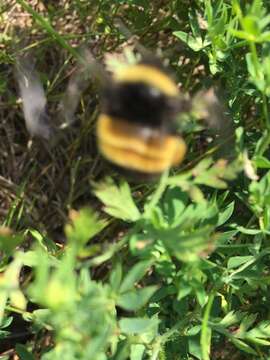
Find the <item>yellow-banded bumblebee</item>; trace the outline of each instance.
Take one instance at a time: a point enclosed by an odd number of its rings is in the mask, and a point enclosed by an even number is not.
[[[177,86],[160,61],[155,58],[144,56],[143,60],[139,63],[122,66],[110,76],[94,58],[90,52],[85,49],[81,57],[85,60],[78,65],[74,75],[70,79],[64,96],[60,104],[58,117],[66,121],[58,127],[53,126],[47,113],[47,101],[42,84],[29,59],[17,59],[17,76],[23,105],[26,124],[31,136],[40,137],[55,144],[54,139],[59,139],[62,130],[73,124],[76,120],[75,113],[81,95],[88,85],[90,76],[94,73],[102,82],[101,103],[101,111],[97,121],[97,142],[100,153],[111,163],[126,173],[134,173],[139,179],[155,177],[174,166],[179,165],[184,158],[186,151],[186,143],[176,131],[178,115],[184,113],[188,114],[192,113],[195,118],[205,118],[209,127],[214,129],[219,138],[229,137],[232,132],[231,122],[224,118],[224,111],[212,90],[198,92],[192,99],[186,99],[180,94]]]
[[[177,114],[182,111],[185,104],[180,98],[178,87],[164,69],[162,65],[157,62],[145,60],[137,64],[128,66],[116,72],[111,81],[103,86],[101,106],[101,112],[97,121],[97,134],[98,146],[101,153],[107,160],[119,168],[147,176],[156,176],[168,169],[179,164],[183,160],[186,150],[185,141],[175,132],[175,123]]]

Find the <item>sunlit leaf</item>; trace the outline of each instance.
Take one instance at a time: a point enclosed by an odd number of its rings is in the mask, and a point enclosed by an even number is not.
[[[130,188],[127,182],[124,181],[118,186],[110,180],[97,186],[95,190],[95,194],[105,206],[104,211],[113,217],[121,219],[127,221],[136,221],[140,218],[140,213],[133,200],[132,197]]]

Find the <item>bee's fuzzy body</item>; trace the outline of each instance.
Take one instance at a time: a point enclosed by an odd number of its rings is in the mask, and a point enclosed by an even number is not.
[[[178,164],[183,160],[186,150],[185,142],[174,130],[176,117],[180,110],[179,91],[177,85],[161,67],[145,63],[140,63],[135,65],[131,65],[118,72],[112,79],[110,83],[105,84],[102,92],[101,113],[98,118],[97,125],[97,134],[99,150],[107,160],[123,170],[147,176],[157,176],[166,170]]]

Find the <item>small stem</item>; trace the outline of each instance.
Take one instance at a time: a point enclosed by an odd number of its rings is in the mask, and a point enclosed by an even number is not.
[[[199,55],[195,60],[193,65],[188,74],[184,85],[183,88],[186,92],[189,87],[190,83],[194,70],[198,64],[201,58]]]
[[[260,148],[260,151],[258,151],[258,154],[256,155],[263,156],[265,151],[268,149],[270,142],[270,131],[267,131],[267,135],[266,136],[263,140],[263,142]]]
[[[6,305],[5,308],[5,310],[16,313],[22,315],[29,317],[27,318],[31,318],[33,317],[32,313],[29,312],[22,309],[20,309],[10,305]]]
[[[202,355],[202,359],[205,360],[210,360],[209,356],[208,341],[209,330],[208,326],[208,322],[210,315],[211,310],[216,292],[217,291],[213,291],[209,296],[209,299],[207,304],[205,310],[203,317],[202,323],[201,334],[200,342]]]
[[[172,336],[178,333],[179,334],[181,334],[181,330],[183,333],[183,330],[195,317],[193,313],[190,313],[186,315],[185,319],[179,321],[169,330],[165,333],[161,335],[162,343],[163,344],[164,344],[171,339]]]
[[[157,204],[166,188],[166,187],[168,183],[168,170],[163,173],[158,186],[151,199],[149,203],[145,206],[145,210],[143,215],[146,219]]]
[[[159,353],[161,349],[161,343],[160,338],[154,345],[152,354],[150,360],[157,360],[158,358]]]
[[[250,219],[249,219],[247,223],[246,228],[248,228],[254,224],[254,223],[257,219],[256,215],[254,214],[253,214]],[[242,243],[242,241],[246,236],[246,234],[242,233],[241,233],[236,241],[238,243]]]
[[[110,246],[104,253],[98,256],[97,256],[85,263],[84,262],[84,267],[87,263],[87,266],[98,266],[106,261],[107,261],[117,252],[121,250],[124,245],[128,242],[129,238],[130,237],[126,236],[118,242],[111,245]]]
[[[258,77],[259,75],[259,70],[260,66],[258,58],[256,46],[254,42],[251,42],[249,43],[250,47],[252,56],[254,64],[256,76]]]
[[[259,219],[259,224],[260,228],[264,234],[265,231],[264,220],[263,216],[260,216]]]
[[[263,100],[263,111],[265,119],[266,124],[265,124],[267,129],[268,129],[269,132],[270,130],[269,114],[268,112],[267,99],[266,95],[264,93],[262,94]]]
[[[260,64],[257,52],[256,46],[254,42],[250,42],[250,47],[254,65],[256,77],[260,78]],[[270,130],[269,115],[268,113],[267,98],[264,92],[262,92],[263,106],[263,112],[265,120],[265,125],[266,129]]]

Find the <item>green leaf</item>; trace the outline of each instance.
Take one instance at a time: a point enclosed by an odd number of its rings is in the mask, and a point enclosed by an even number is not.
[[[126,360],[128,359],[130,346],[126,340],[122,340],[117,343],[117,347],[116,351],[112,357],[104,357],[104,360]]]
[[[228,327],[238,323],[243,319],[246,314],[246,313],[239,311],[230,311],[230,312],[226,314],[226,315],[219,323],[219,325],[226,327]]]
[[[268,321],[263,321],[259,323],[256,327],[252,329],[245,334],[245,338],[249,340],[260,345],[270,346],[270,321],[266,320]],[[267,341],[263,339],[268,339],[268,341]]]
[[[8,256],[10,256],[16,247],[22,243],[24,239],[24,237],[23,235],[13,234],[11,230],[12,229],[10,229],[6,227],[0,227],[0,251],[2,251]]]
[[[194,325],[196,326],[192,326],[187,330],[185,335],[190,336],[194,336],[199,334],[201,330],[201,325]]]
[[[230,257],[228,261],[227,268],[230,269],[236,268],[248,262],[253,259],[254,259],[254,256],[237,256],[233,257]]]
[[[208,299],[206,292],[202,284],[197,284],[197,286],[195,288],[195,294],[197,299],[200,306],[203,307],[206,303]]]
[[[131,345],[131,347],[130,360],[142,360],[143,358],[144,353],[145,349],[145,346],[141,344],[133,344],[135,345]]]
[[[119,288],[122,280],[122,267],[121,263],[117,263],[115,267],[111,273],[110,276],[110,284],[112,288],[114,291],[118,291]]]
[[[251,53],[247,53],[246,56],[247,67],[250,75],[251,75],[252,78],[255,78],[257,73],[256,74],[256,69],[254,63],[253,58]]]
[[[249,354],[255,355],[256,357],[257,353],[252,347],[251,347],[243,341],[239,339],[236,338],[232,338],[231,340],[236,347],[241,350]]]
[[[232,239],[238,232],[237,230],[229,230],[231,231],[227,231],[219,234],[218,241],[219,246],[220,244],[224,244],[228,243],[228,241]]]
[[[201,360],[203,359],[202,356],[200,342],[200,337],[198,336],[192,336],[188,338],[188,343],[189,353],[195,357],[197,359]]]
[[[96,186],[95,194],[101,201],[105,206],[104,211],[113,217],[121,219],[125,221],[129,221],[133,222],[138,220],[140,217],[140,213],[133,200],[132,197],[130,188],[127,182],[122,181],[118,187],[113,183],[111,179],[109,179],[103,183]]]
[[[255,165],[256,167],[261,168],[269,169],[270,167],[270,159],[269,161],[266,157],[262,156],[258,156],[260,155],[256,156],[252,159],[252,161]]]
[[[188,203],[188,198],[187,193],[183,192],[179,187],[172,187],[166,190],[162,203],[163,212],[171,226],[174,226],[178,224],[181,220],[181,216],[185,210],[186,207]]]
[[[141,289],[132,290],[120,295],[117,300],[117,305],[128,311],[136,311],[146,305],[149,300],[158,288],[157,286],[149,286]]]
[[[252,314],[247,314],[242,320],[238,331],[237,332],[237,336],[240,338],[242,338],[242,334],[245,334],[248,329],[253,325],[256,320],[257,316],[257,314],[254,314],[250,313]]]
[[[41,327],[46,327],[46,324],[49,320],[51,313],[51,311],[47,309],[37,309],[32,312],[32,320],[34,321],[35,325],[37,325]]]
[[[40,247],[36,251],[40,258],[39,262],[36,266],[35,273],[35,281],[30,286],[28,290],[31,296],[37,302],[44,306],[57,311],[60,309],[66,309],[73,305],[77,297],[75,289],[75,272],[74,270],[76,254],[71,247],[66,251],[56,267],[51,266],[53,265],[48,256],[43,256],[44,252]]]
[[[185,282],[187,281],[182,280],[180,284],[180,287],[178,292],[177,299],[180,300],[184,298],[192,292],[193,290],[189,283]]]
[[[236,229],[240,232],[247,235],[253,235],[260,234],[262,231],[259,229],[252,229],[246,228],[242,226],[235,226]]]
[[[43,246],[43,251],[34,250],[30,250],[21,254],[21,258],[23,262],[24,265],[30,267],[36,267],[40,262],[40,254],[42,254],[42,258],[44,258],[51,262],[52,265],[56,266],[59,264],[59,260],[54,256],[49,255],[45,250]]]
[[[256,41],[256,37],[255,39],[254,35],[250,34],[245,31],[242,30],[230,29],[231,34],[238,38],[252,42],[255,42]]]
[[[10,335],[11,332],[7,330],[2,330],[4,329],[8,327],[9,327],[9,326],[12,322],[13,321],[13,317],[9,316],[11,317],[4,317],[1,325],[0,326],[0,340],[5,338],[9,335]]]
[[[221,71],[221,69],[217,61],[213,59],[210,59],[209,61],[209,65],[210,71],[212,75],[216,75],[217,73]],[[225,186],[223,185],[217,185],[219,186]],[[216,185],[215,185],[212,187],[216,187]],[[209,184],[209,186],[212,186],[212,185]],[[220,187],[222,188],[224,187]]]
[[[198,37],[200,37],[201,32],[200,27],[198,21],[198,17],[195,10],[191,8],[188,15],[189,15],[189,20],[192,31],[193,34],[195,38]]]
[[[132,289],[137,282],[141,280],[141,279],[145,274],[148,268],[152,265],[153,261],[151,260],[152,261],[147,260],[149,261],[142,261],[133,266],[129,272],[128,272],[123,281],[120,288],[120,292],[121,294]]]
[[[195,177],[194,183],[208,186],[213,187],[218,189],[222,189],[227,187],[225,180],[233,180],[236,176],[239,171],[241,171],[241,166],[239,166],[239,162],[235,161],[230,163],[222,159],[220,159],[215,163],[211,166],[212,162],[213,162],[211,158],[207,158],[203,160],[194,168],[193,173]]]
[[[270,14],[267,15],[262,18],[260,18],[259,24],[261,29],[264,29],[268,24],[269,26],[270,20]]]
[[[248,15],[244,17],[242,21],[242,25],[245,31],[256,39],[257,38],[260,36],[260,28],[258,24],[258,19],[256,16]]]
[[[201,203],[205,201],[203,193],[198,186],[194,185],[190,187],[189,192],[190,197],[193,201],[197,203]]]
[[[261,34],[259,38],[260,42],[269,42],[270,40],[270,31],[268,31],[264,32],[263,34]]]
[[[29,232],[33,238],[37,241],[40,246],[44,248],[45,251],[54,254],[57,252],[58,248],[56,245],[56,243],[37,230],[35,229],[29,229]]]
[[[218,223],[217,226],[220,226],[224,224],[231,216],[234,210],[234,201],[229,204],[228,204],[224,210],[219,213]]]
[[[17,355],[19,356],[20,360],[34,360],[34,356],[27,350],[26,346],[25,346],[21,344],[16,344],[15,348],[16,350]]]
[[[81,246],[85,245],[88,241],[100,232],[107,224],[107,222],[102,220],[98,219],[98,215],[88,208],[84,208],[79,211],[71,210],[70,213],[71,224],[67,224],[65,228],[66,235],[71,243],[77,244]]]
[[[158,325],[159,321],[157,318],[150,318],[152,319],[146,318],[123,318],[119,321],[120,331],[128,335],[137,334],[142,334],[149,331],[150,330]]]
[[[196,52],[199,51],[205,47],[201,37],[199,36],[195,38],[193,36],[182,31],[176,31],[172,34],[187,44],[192,50]]]
[[[20,258],[20,253],[18,253],[14,260],[9,264],[4,273],[0,278],[0,325],[1,327],[4,315],[5,308],[8,298],[10,298],[11,305],[15,306],[22,310],[24,310],[26,306],[27,302],[24,296],[19,287],[19,283],[20,273],[23,264]]]
[[[0,340],[3,339],[4,339],[10,335],[10,332],[9,331],[1,330],[0,331]],[[1,358],[0,358],[1,360],[3,359]]]
[[[181,226],[173,229],[161,230],[157,233],[162,241],[171,254],[176,257],[180,260],[186,262],[190,262],[197,261],[200,257],[204,250],[211,248],[214,238],[210,235],[214,228],[211,226],[205,226],[192,232],[188,234],[183,234]]]
[[[10,317],[3,318],[3,320],[0,328],[2,329],[7,328],[10,324],[11,326],[12,320],[13,322],[13,318],[12,316],[8,316]]]

